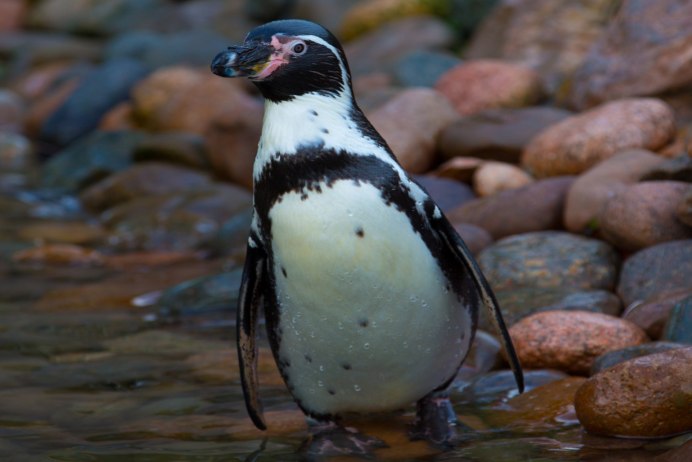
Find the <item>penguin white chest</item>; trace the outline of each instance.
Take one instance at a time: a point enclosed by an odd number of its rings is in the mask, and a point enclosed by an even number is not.
[[[413,228],[406,214],[384,201],[378,189],[370,184],[341,180],[312,191],[286,193],[270,210],[273,263],[278,310],[279,360],[290,390],[303,407],[316,414],[337,414],[347,412],[367,412],[397,409],[419,399],[451,378],[467,352],[472,338],[470,312],[452,291],[436,261],[419,234]]]

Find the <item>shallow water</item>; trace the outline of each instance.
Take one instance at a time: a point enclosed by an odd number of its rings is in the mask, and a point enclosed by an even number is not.
[[[196,277],[229,270],[229,284],[237,284],[238,261],[205,259],[196,254],[144,255],[110,258],[96,265],[71,266],[12,260],[17,251],[33,246],[44,236],[69,242],[90,232],[73,199],[45,194],[11,193],[0,196],[0,439],[0,460],[17,461],[237,461],[302,460],[299,449],[308,435],[303,418],[285,390],[263,339],[260,379],[269,432],[256,431],[244,411],[233,340],[234,324],[232,309],[192,311],[176,318],[156,303],[160,290]],[[413,410],[356,423],[361,431],[383,439],[390,447],[376,451],[376,460],[474,461],[645,460],[683,443],[680,439],[667,442],[623,441],[585,436],[571,411],[554,414],[508,408],[506,394],[481,403],[466,400],[462,391],[452,394],[463,427],[459,444],[453,450],[441,451],[406,437]]]

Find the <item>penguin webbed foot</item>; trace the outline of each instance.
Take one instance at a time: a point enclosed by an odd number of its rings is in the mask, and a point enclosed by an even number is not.
[[[363,434],[353,428],[340,425],[334,421],[321,422],[311,421],[309,425],[310,437],[306,440],[301,449],[303,453],[307,456],[308,460],[315,460],[322,457],[345,456],[351,456],[368,457],[373,456],[374,449],[389,447],[386,443],[380,439]]]
[[[409,433],[409,437],[413,440],[424,440],[436,447],[443,450],[448,450],[454,447],[459,440],[457,431],[460,424],[449,397],[446,393],[433,393],[424,397],[417,402],[417,409],[416,418],[412,429]]]

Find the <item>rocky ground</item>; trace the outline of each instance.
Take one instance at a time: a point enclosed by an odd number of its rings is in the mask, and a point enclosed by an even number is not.
[[[581,425],[586,446],[622,446],[607,437],[640,438],[627,448],[641,448],[649,438],[677,438],[657,448],[656,460],[685,460],[692,452],[692,181],[692,3],[685,0],[531,0],[505,1],[423,0],[321,1],[163,0],[39,1],[5,0],[0,5],[0,245],[0,311],[21,331],[15,300],[31,300],[26,309],[48,314],[82,313],[86,318],[105,304],[110,308],[152,307],[167,322],[233,306],[249,221],[251,169],[262,120],[262,101],[248,82],[216,78],[207,68],[213,56],[261,22],[285,15],[319,21],[341,36],[350,61],[357,100],[405,167],[429,190],[476,255],[501,304],[522,363],[527,370],[528,392],[515,398],[495,337],[480,331],[476,349],[454,385],[456,400],[472,406],[502,398],[503,408],[484,417],[485,426],[541,433],[563,421]],[[230,386],[238,376],[220,374],[214,367],[233,357],[227,344],[183,342],[180,350],[166,331],[138,332],[118,328],[99,338],[98,351],[85,352],[82,342],[44,356],[77,367],[151,349],[173,351],[202,380]],[[8,366],[7,351],[21,351],[16,340],[4,340],[0,366],[13,374],[3,386],[3,401],[22,392],[28,384]],[[123,431],[175,434],[170,419],[136,420]],[[303,431],[298,415],[275,411],[277,433]],[[257,437],[239,422],[206,417],[198,425],[230,426]],[[268,362],[264,379],[279,387],[275,372]],[[485,318],[480,327],[492,333]]]

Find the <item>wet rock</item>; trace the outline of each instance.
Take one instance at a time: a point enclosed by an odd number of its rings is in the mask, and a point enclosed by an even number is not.
[[[541,307],[538,311],[552,311],[556,310],[569,311],[587,311],[605,314],[613,316],[618,316],[621,311],[621,303],[619,298],[614,294],[608,291],[602,290],[591,290],[571,293],[553,304]]]
[[[684,299],[679,301],[673,308],[668,318],[664,331],[663,338],[666,340],[688,344],[692,344],[692,296],[689,296]]]
[[[669,317],[671,311],[676,304],[692,294],[692,289],[688,288],[677,289],[679,290],[665,291],[659,293],[655,293],[651,298],[644,301],[636,301],[625,310],[622,317],[636,324],[646,331],[648,336],[653,339],[660,339],[663,335],[663,331]]]
[[[20,228],[17,232],[18,236],[27,241],[46,241],[52,243],[74,244],[83,245],[96,242],[103,237],[103,229],[97,224],[78,221],[48,221],[29,224]]]
[[[474,225],[463,223],[457,223],[453,225],[455,229],[471,251],[473,255],[477,255],[484,249],[493,243],[493,237],[484,229]]]
[[[683,154],[670,159],[666,159],[641,177],[641,181],[656,181],[665,180],[678,181],[692,183],[692,157],[687,154]]]
[[[440,151],[443,157],[449,159],[459,156],[474,157],[513,163],[518,163],[523,150],[533,137],[547,127],[569,117],[572,113],[562,109],[547,107],[527,107],[525,108],[501,108],[485,110],[462,118],[445,128],[441,133],[438,141]]]
[[[5,132],[19,132],[22,125],[22,120],[26,111],[25,103],[18,94],[10,90],[2,89],[0,92],[0,131]]]
[[[238,356],[234,346],[233,348],[222,348],[215,350],[203,351],[186,359],[185,364],[191,368],[191,373],[195,379],[210,385],[223,385],[239,380]],[[266,386],[285,386],[270,350],[265,347],[260,347],[258,354],[258,373],[262,384]]]
[[[19,189],[27,186],[34,181],[36,166],[38,162],[31,142],[21,134],[9,132],[2,132],[0,127],[0,191],[10,191]]]
[[[146,75],[147,71],[139,62],[129,59],[114,59],[106,62],[99,67],[88,73],[63,104],[44,121],[39,135],[44,139],[60,146],[66,145],[72,141],[96,128],[101,117],[112,107],[128,98],[131,88]]]
[[[172,33],[162,34],[151,31],[132,31],[121,35],[112,40],[104,50],[105,57],[110,59],[119,58],[135,59],[151,69],[156,69],[169,66],[180,65],[207,67],[212,57],[221,50],[225,49],[230,42],[227,38],[206,29],[198,29],[194,30],[185,30]]]
[[[355,76],[369,73],[376,69],[387,69],[394,65],[398,60],[414,51],[448,49],[454,42],[454,33],[442,20],[425,16],[418,16],[392,21],[348,43],[344,47],[352,72]]]
[[[688,189],[684,194],[676,210],[676,216],[679,221],[689,227],[692,227],[692,189]]]
[[[475,198],[473,191],[465,184],[460,182],[428,175],[414,175],[414,178],[430,195],[443,212],[446,212],[453,209],[470,200]]]
[[[233,312],[237,305],[242,272],[242,268],[231,271],[202,277],[187,281],[165,290],[161,295],[157,303],[159,313],[166,317],[176,318],[181,317],[221,311]]]
[[[518,395],[513,371],[506,369],[487,373],[473,379],[470,383],[466,384],[452,395],[454,401],[468,403],[474,405],[478,405],[487,404],[500,401]],[[545,369],[543,370],[528,370],[524,372],[525,392],[528,392],[538,387],[554,382],[565,379],[567,374],[554,370]]]
[[[676,214],[677,206],[686,192],[692,189],[692,184],[670,181],[652,181],[638,183],[625,187],[618,194],[607,201],[599,219],[601,230],[606,240],[623,249],[630,250],[636,250],[669,241],[692,238],[692,228],[678,221]]]
[[[388,22],[395,20],[404,18],[436,13],[436,5],[432,2],[428,2],[416,0],[412,1],[402,0],[376,0],[368,2],[360,2],[347,11],[343,18],[340,31],[340,35],[344,40],[349,41],[363,34],[377,29]]]
[[[103,341],[103,344],[107,349],[117,354],[140,355],[153,355],[179,357],[207,351],[220,350],[224,348],[224,342],[217,340],[203,339],[183,334],[179,332],[170,332],[162,330],[151,330]]]
[[[584,383],[585,379],[581,377],[567,377],[560,380],[552,381],[510,399],[503,408],[485,413],[483,418],[493,427],[501,427],[520,428],[524,431],[530,430],[535,431],[546,431],[561,425],[573,425],[577,423],[573,404],[575,394],[579,388]]]
[[[619,0],[591,0],[576,2],[557,2],[549,0],[517,0],[501,2],[480,25],[464,54],[468,59],[487,58],[509,59],[523,64],[535,69],[540,73],[550,89],[554,89],[581,64],[592,44],[601,34],[612,15],[619,5]]]
[[[162,0],[114,0],[75,2],[68,0],[47,0],[32,9],[28,19],[28,25],[37,28],[95,36],[107,36],[122,31],[143,26],[151,18],[157,16],[161,19],[162,8],[166,3]]]
[[[653,354],[630,360],[603,371],[587,380],[577,392],[575,399],[575,408],[580,421],[586,430],[592,433],[602,435],[632,437],[659,437],[670,436],[692,430],[692,415],[689,411],[691,399],[689,385],[692,381],[692,368],[684,366],[692,363],[692,346]]]
[[[648,341],[646,334],[637,326],[627,321],[604,314],[579,311],[548,311],[530,315],[511,327],[510,331],[519,359],[525,368],[553,368],[573,374],[588,374],[595,358],[606,352],[640,344]]]
[[[529,106],[536,103],[542,96],[541,82],[537,74],[529,68],[519,65],[497,60],[477,60],[466,62],[454,67],[441,76],[434,87],[448,98],[460,114],[468,115],[492,108],[511,108]]]
[[[357,76],[353,80],[353,89],[354,95],[360,107],[368,118],[374,112],[382,106],[399,95],[403,89],[395,88],[391,75],[381,71],[375,71],[371,73]]]
[[[637,149],[629,149],[620,152],[594,166],[578,177],[568,192],[565,208],[564,218],[566,229],[573,232],[582,232],[588,229],[597,229],[600,225],[599,219],[607,201],[625,189],[627,185],[636,183],[643,174],[666,160],[664,158],[649,151]]]
[[[446,101],[444,97],[432,89],[417,88],[406,90],[370,115],[370,120],[373,125],[389,145],[400,163],[406,170],[416,173],[421,173],[427,171],[433,163],[435,156],[435,141],[439,132],[446,126],[458,118],[454,108]]]
[[[198,135],[183,133],[172,132],[151,135],[138,144],[133,153],[133,159],[138,162],[145,161],[162,161],[185,166],[202,170],[206,170],[210,169],[209,159],[204,144],[204,138]]]
[[[609,245],[601,241],[567,233],[548,231],[522,234],[502,239],[482,252],[479,257],[479,263],[486,277],[495,290],[512,289],[522,287],[561,288],[569,287],[579,289],[612,289],[617,278],[618,256]]]
[[[45,187],[62,189],[73,191],[83,188],[96,181],[110,174],[127,168],[132,163],[132,152],[137,144],[146,136],[137,132],[121,131],[119,132],[95,132],[74,143],[54,156],[45,164],[41,174],[41,182]]]
[[[433,87],[441,75],[453,67],[459,64],[461,60],[452,54],[435,51],[427,51],[422,50],[415,51],[401,58],[394,66],[394,73],[395,81],[403,86],[420,87]]]
[[[155,162],[148,162],[134,165],[127,169],[116,173],[94,184],[82,191],[80,198],[84,206],[91,211],[102,211],[123,202],[152,195],[165,195],[179,192],[196,191],[208,188],[212,184],[209,176],[201,172],[165,163]]]
[[[141,252],[132,252],[109,255],[105,256],[105,265],[109,268],[128,271],[139,270],[150,270],[153,268],[160,268],[177,265],[183,263],[188,263],[202,260],[204,256],[202,252],[188,251],[145,251]],[[134,306],[149,306],[150,302],[148,294],[144,294],[144,301],[138,297],[133,300]]]
[[[46,244],[40,246],[22,250],[15,253],[11,258],[15,263],[23,265],[40,266],[52,265],[61,266],[102,266],[104,263],[104,258],[98,251],[71,244]]]
[[[625,261],[621,271],[617,292],[626,306],[652,298],[655,294],[692,287],[692,239],[660,244],[641,250],[630,257]]]
[[[0,32],[7,32],[19,29],[22,25],[29,6],[22,0],[7,0],[0,3]]]
[[[591,367],[590,375],[592,376],[601,372],[604,370],[626,361],[636,358],[679,348],[685,348],[685,344],[661,341],[662,342],[652,342],[646,343],[608,352],[596,358]]]
[[[481,159],[473,157],[454,157],[440,165],[433,173],[437,176],[445,178],[449,178],[460,182],[471,183],[474,173],[484,161]]]
[[[619,100],[605,104],[569,118],[550,126],[533,138],[523,153],[522,165],[538,177],[572,174],[578,174],[621,151],[630,148],[640,148],[654,151],[666,145],[674,137],[675,131],[674,115],[670,107],[660,100],[651,98]]]
[[[158,132],[179,131],[201,135],[206,138],[210,161],[216,174],[251,188],[252,169],[261,127],[262,107],[260,101],[246,94],[244,84],[239,80],[222,79],[206,71],[180,67],[160,69],[136,86],[133,92],[132,116],[142,127]]]
[[[451,221],[456,222],[474,224],[488,230],[495,239],[515,234],[528,232],[562,228],[562,217],[565,198],[574,178],[569,176],[549,179],[541,180],[517,189],[506,191],[490,196],[470,201],[452,211],[448,215]]]
[[[692,84],[692,69],[686,56],[692,48],[692,5],[683,0],[664,0],[655,2],[629,1],[623,3],[612,22],[591,50],[571,80],[569,99],[571,103],[581,108],[595,105],[608,100],[634,96],[642,96],[659,94]]]
[[[485,373],[495,369],[502,360],[500,354],[502,347],[496,337],[480,329],[476,331],[473,343],[466,360],[464,362],[464,366],[470,366],[476,374],[481,373]],[[455,389],[459,383],[459,375],[458,375],[454,382]],[[463,388],[467,382],[465,380],[458,388]]]
[[[524,186],[533,182],[533,178],[520,168],[511,164],[500,162],[489,161],[481,164],[474,174],[473,181],[474,190],[481,197],[492,195],[502,191],[515,189]]]

